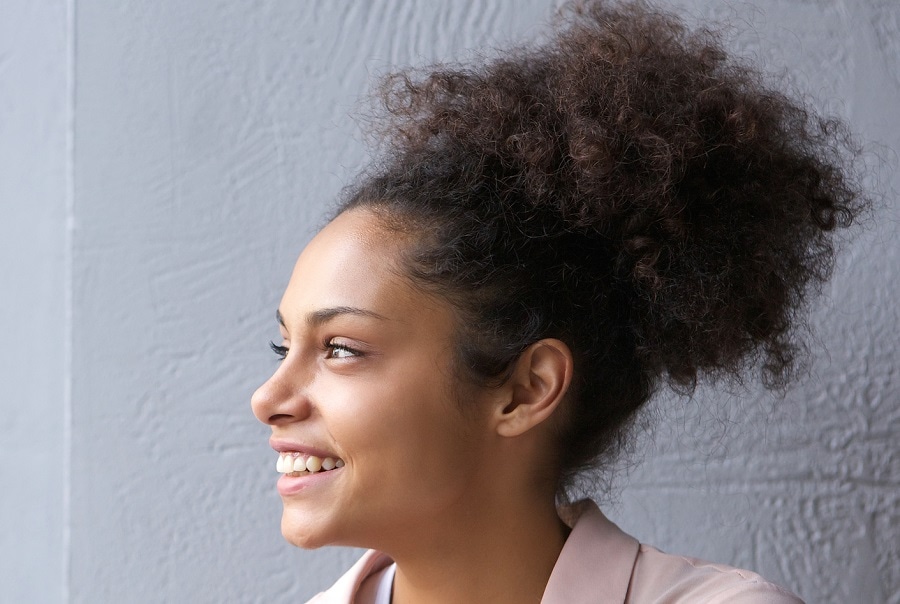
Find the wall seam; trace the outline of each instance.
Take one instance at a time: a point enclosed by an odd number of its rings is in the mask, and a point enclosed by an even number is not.
[[[71,487],[72,465],[72,378],[73,356],[73,292],[75,207],[74,174],[75,152],[75,0],[66,0],[66,84],[65,193],[64,276],[64,353],[62,410],[63,420],[63,445],[62,542],[62,602],[70,603],[71,557]]]

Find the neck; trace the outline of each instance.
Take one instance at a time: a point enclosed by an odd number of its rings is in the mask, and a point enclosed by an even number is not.
[[[478,602],[507,603],[539,603],[569,530],[558,517],[552,496],[528,499],[505,496],[465,502],[437,521],[423,540],[423,533],[418,531],[416,541],[407,548],[401,546],[390,554],[398,564],[394,585],[393,604],[410,604],[424,602],[435,604],[450,604]]]

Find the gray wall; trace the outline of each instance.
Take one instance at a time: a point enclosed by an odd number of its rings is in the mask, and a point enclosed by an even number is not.
[[[298,551],[281,542],[272,452],[266,446],[267,430],[249,414],[248,396],[274,367],[265,342],[275,335],[272,315],[296,255],[320,224],[321,212],[366,159],[357,128],[348,117],[376,74],[396,66],[467,56],[467,50],[533,37],[552,12],[553,0],[470,2],[359,1],[257,2],[0,0],[0,242],[3,412],[0,421],[0,602],[295,602],[329,585],[358,553],[340,550]],[[618,479],[619,495],[605,505],[610,515],[640,539],[666,549],[750,567],[797,590],[811,602],[900,602],[900,460],[895,442],[899,434],[900,246],[896,192],[900,187],[895,150],[900,147],[900,5],[893,0],[755,0],[751,3],[679,0],[693,14],[733,21],[738,31],[732,46],[777,73],[784,69],[824,108],[845,117],[882,159],[876,183],[886,195],[878,218],[850,243],[815,313],[811,375],[779,399],[754,388],[729,394],[703,391],[692,401],[669,399],[654,408],[655,425],[643,436],[639,465]]]
[[[71,108],[68,89],[69,24],[66,4],[47,0],[0,0],[0,285],[0,453],[0,603],[62,602],[67,588],[64,578],[67,548],[67,485],[70,478],[67,440],[69,327],[68,272],[72,254],[67,238],[70,162],[68,149]]]

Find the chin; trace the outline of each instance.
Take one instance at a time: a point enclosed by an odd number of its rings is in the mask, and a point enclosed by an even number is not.
[[[281,521],[281,531],[284,539],[291,544],[303,549],[316,549],[337,543],[337,536],[333,535],[334,531],[329,529],[330,523],[330,517],[313,516],[304,510],[296,509],[285,505]]]
[[[305,522],[301,522],[297,514],[291,514],[289,510],[285,510],[281,522],[281,531],[284,539],[291,544],[302,549],[316,549],[329,544],[323,537],[321,532],[317,530],[315,523]]]

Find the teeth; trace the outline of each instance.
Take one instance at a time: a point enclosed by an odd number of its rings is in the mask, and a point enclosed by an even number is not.
[[[314,473],[318,471],[322,468],[322,460],[318,457],[314,456],[310,456],[306,461],[306,468],[309,472]]]
[[[280,454],[276,462],[276,471],[283,474],[296,475],[321,472],[339,468],[345,466],[343,460],[329,457],[322,458],[315,456],[310,456],[306,457],[297,452],[287,452]]]

